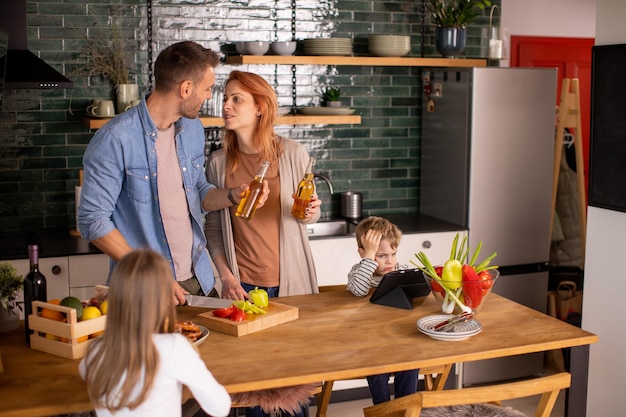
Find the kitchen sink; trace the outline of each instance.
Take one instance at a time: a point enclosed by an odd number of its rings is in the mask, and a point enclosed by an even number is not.
[[[353,225],[345,220],[329,220],[325,221],[320,221],[316,223],[312,224],[307,224],[307,230],[309,237],[317,237],[340,236],[346,236],[352,234],[354,229]]]

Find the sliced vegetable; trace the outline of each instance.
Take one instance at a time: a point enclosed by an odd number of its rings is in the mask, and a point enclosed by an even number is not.
[[[212,314],[217,317],[223,318],[227,318],[228,317],[232,314],[235,309],[235,308],[231,306],[231,307],[220,308],[212,311]]]
[[[238,308],[235,308],[234,310],[228,318],[233,321],[239,322],[241,321],[245,321],[247,318],[247,314],[242,310]]]

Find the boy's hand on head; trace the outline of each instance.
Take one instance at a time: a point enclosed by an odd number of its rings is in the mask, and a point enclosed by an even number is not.
[[[362,258],[369,258],[375,261],[375,257],[382,239],[382,233],[376,230],[368,230],[362,237],[362,242],[364,253]]]

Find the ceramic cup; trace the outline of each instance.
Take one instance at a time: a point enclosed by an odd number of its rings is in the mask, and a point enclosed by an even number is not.
[[[93,100],[91,104],[87,106],[86,110],[88,114],[93,115],[95,115],[94,109],[97,107],[101,100],[99,99],[95,99],[97,100]]]
[[[89,114],[93,116],[100,117],[111,117],[115,116],[115,108],[114,104],[112,100],[99,100],[98,104],[94,106],[90,111],[88,107]]]
[[[140,99],[136,99],[134,100],[133,100],[126,106],[125,111],[130,109],[131,108],[140,104],[141,100]]]

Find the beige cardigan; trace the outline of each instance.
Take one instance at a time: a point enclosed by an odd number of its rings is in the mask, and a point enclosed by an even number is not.
[[[280,254],[280,285],[279,296],[286,296],[317,293],[318,287],[314,262],[310,247],[305,223],[298,220],[291,216],[291,209],[293,202],[292,196],[305,172],[309,159],[308,153],[301,143],[284,138],[279,138],[283,147],[283,153],[279,160],[281,207]],[[205,232],[208,242],[207,246],[212,257],[218,254],[225,254],[227,260],[231,270],[236,279],[240,279],[239,270],[237,265],[230,213],[228,209],[208,213],[206,217]],[[224,187],[226,164],[226,159],[222,148],[211,154],[207,162],[206,172],[208,181],[220,188]],[[314,224],[319,218],[319,213],[310,221]]]

